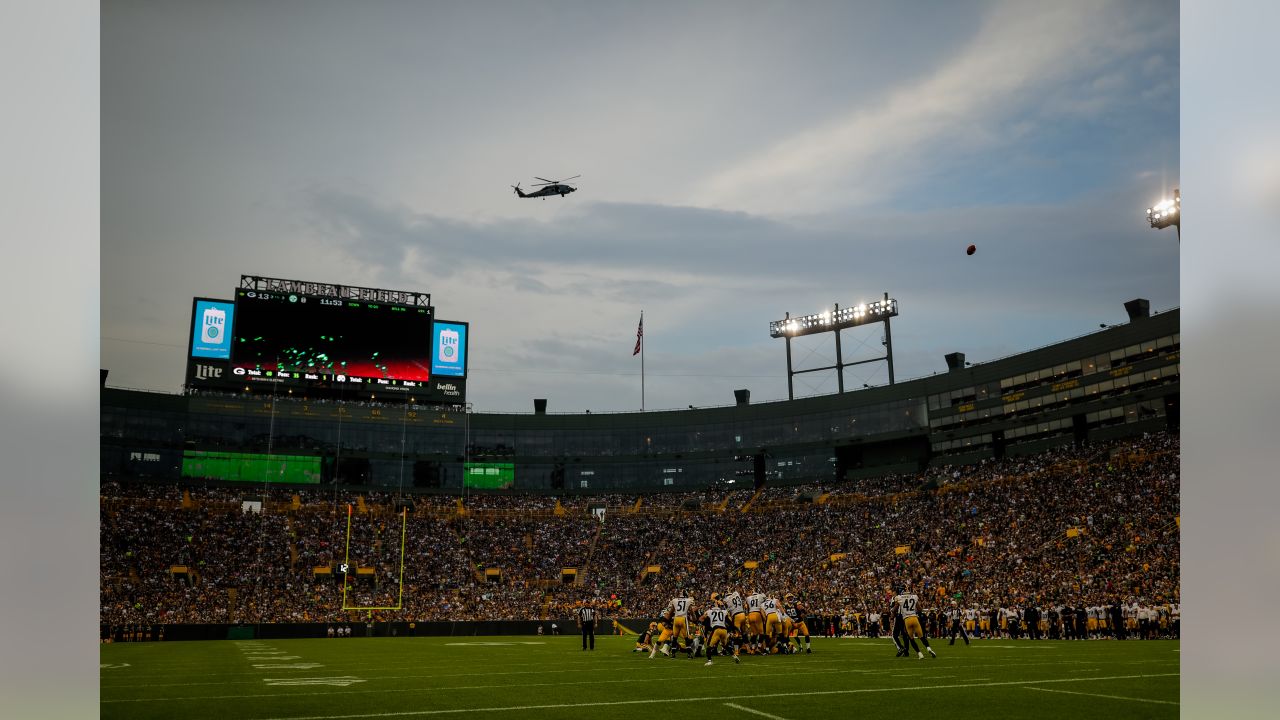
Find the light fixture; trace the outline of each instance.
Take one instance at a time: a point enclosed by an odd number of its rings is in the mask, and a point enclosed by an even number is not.
[[[1173,225],[1180,241],[1180,190],[1175,187],[1173,198],[1164,200],[1147,209],[1147,218],[1150,225],[1153,229],[1162,229]]]
[[[834,313],[830,310],[803,316],[770,322],[770,335],[775,338],[787,335],[800,336],[824,331],[833,325],[840,329],[876,322],[898,315],[897,299],[886,298],[869,304],[860,304],[851,309],[838,309]]]

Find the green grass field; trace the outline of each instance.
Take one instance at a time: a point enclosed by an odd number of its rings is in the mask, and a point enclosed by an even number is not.
[[[690,713],[700,720],[770,718],[791,720],[829,716],[972,718],[1012,717],[1057,718],[1176,718],[1179,712],[1178,641],[1083,642],[977,640],[970,646],[934,641],[938,659],[896,659],[889,640],[815,639],[812,655],[745,657],[740,665],[721,657],[709,668],[700,660],[655,658],[631,653],[632,639],[600,636],[595,652],[582,652],[578,636],[553,637],[375,638],[140,643],[101,646],[101,717],[106,718],[268,719],[408,718],[438,715],[488,717],[577,718],[654,718],[656,713]]]

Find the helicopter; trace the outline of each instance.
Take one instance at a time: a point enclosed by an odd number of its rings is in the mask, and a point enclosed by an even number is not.
[[[533,187],[543,186],[535,191],[527,193],[523,192],[518,184],[512,186],[516,194],[521,198],[532,198],[541,197],[543,198],[554,195],[559,195],[563,197],[569,193],[575,192],[576,188],[564,184],[568,180],[572,180],[582,176],[577,175],[563,180],[549,180],[535,176],[535,178],[544,182],[534,184]]]

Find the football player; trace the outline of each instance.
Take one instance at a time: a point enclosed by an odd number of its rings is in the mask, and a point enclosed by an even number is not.
[[[652,652],[654,641],[659,631],[659,627],[657,622],[651,622],[647,628],[639,635],[633,652]]]
[[[669,657],[671,656],[667,646],[672,636],[672,609],[669,605],[663,612],[658,621],[659,629],[659,635],[656,642],[652,643],[649,658],[654,658],[656,653],[660,651],[665,655]]]
[[[763,640],[764,630],[764,622],[763,605],[766,597],[760,593],[753,593],[747,597],[748,653],[753,654],[760,652]]]
[[[792,624],[794,629],[796,646],[797,650],[801,649],[801,636],[803,636],[804,644],[803,648],[807,654],[812,654],[810,636],[806,620],[806,609],[803,602],[796,600],[794,595],[789,594],[784,597],[786,604],[786,613]]]
[[[667,606],[672,618],[671,643],[677,651],[687,652],[692,658],[692,649],[687,644],[690,640],[688,621],[688,616],[692,608],[693,601],[691,597],[685,596],[682,592],[680,597],[673,598]],[[670,656],[669,647],[664,645],[663,653]],[[686,641],[686,645],[682,647],[681,643],[682,639]]]
[[[786,637],[784,633],[783,615],[780,604],[776,598],[766,598],[762,607],[765,620],[765,647],[766,655],[775,651],[781,652],[785,649],[779,646],[778,641],[780,637],[785,645]]]
[[[712,594],[712,604],[702,615],[700,620],[709,631],[706,643],[706,660],[705,667],[713,664],[712,659],[717,647],[728,650],[728,633],[727,626],[728,614],[723,602],[716,595]],[[738,650],[736,644],[733,649],[734,663],[741,663]]]
[[[740,594],[736,591],[729,594],[723,598],[723,602],[727,611],[731,627],[737,630],[738,633],[745,636],[747,632],[747,615],[743,600]],[[717,594],[712,596],[718,598]]]
[[[919,659],[924,659],[924,654],[920,650],[915,640],[919,639],[932,657],[937,658],[936,654],[932,649],[918,618],[919,602],[918,596],[911,591],[910,585],[906,584],[893,599],[893,603],[897,606],[898,612],[902,619],[904,631],[904,645],[909,642],[911,648],[915,649]]]

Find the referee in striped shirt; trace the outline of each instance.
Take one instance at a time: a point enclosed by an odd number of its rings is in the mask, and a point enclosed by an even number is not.
[[[594,651],[595,633],[596,609],[591,604],[582,603],[577,610],[577,618],[579,627],[582,633],[582,648],[584,652],[589,648]]]

